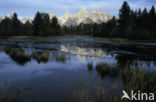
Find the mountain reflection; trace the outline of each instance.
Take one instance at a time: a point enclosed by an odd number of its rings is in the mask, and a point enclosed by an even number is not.
[[[44,50],[40,49],[39,51],[37,48],[37,50],[22,48],[18,48],[6,47],[1,51],[3,51],[14,61],[19,65],[24,65],[27,63],[35,60],[38,64],[43,63],[55,62],[60,63],[66,64],[68,60],[70,62],[74,57],[78,58],[81,62],[86,62],[91,61],[96,62],[96,60],[105,60],[106,63],[116,62],[113,64],[117,64],[119,67],[128,66],[135,68],[139,67],[140,68],[149,68],[153,70],[155,70],[156,66],[156,63],[154,59],[155,58],[154,56],[148,57],[147,56],[147,55],[132,54],[126,53],[117,53],[113,54],[109,52],[105,53],[102,49],[98,48],[88,48],[73,46],[67,46],[61,45],[60,51],[48,50]]]
[[[99,59],[103,57],[107,56],[107,55],[104,51],[100,49],[86,48],[82,48],[75,46],[67,46],[61,45],[61,47],[60,51],[66,52],[70,52],[69,53],[77,55],[77,56],[83,63],[86,59],[86,56],[88,56],[92,58],[93,59]]]

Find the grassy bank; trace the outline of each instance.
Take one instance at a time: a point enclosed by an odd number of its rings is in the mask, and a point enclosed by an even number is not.
[[[132,40],[120,38],[104,38],[94,37],[95,40],[102,41],[112,42],[119,43],[126,43],[124,42],[129,43],[156,43],[156,40],[155,39],[151,40],[153,39],[149,40]]]
[[[83,38],[88,38],[92,36],[88,36],[74,35],[62,35],[60,36],[1,36],[0,38],[3,39],[56,39],[69,38],[74,38],[78,37]]]
[[[134,40],[119,38],[106,38],[94,37],[87,35],[61,35],[59,36],[1,36],[0,39],[56,39],[71,38],[93,38],[94,40],[106,42],[122,43],[133,43],[131,44],[136,43],[156,43],[156,40],[155,39],[151,40]]]

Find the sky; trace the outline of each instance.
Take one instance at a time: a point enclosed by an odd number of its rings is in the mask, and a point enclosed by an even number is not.
[[[50,13],[53,12],[57,16],[61,16],[66,12],[73,14],[77,13],[81,8],[85,8],[89,11],[98,10],[102,10],[107,13],[110,14],[117,16],[118,16],[118,12],[122,5],[123,1],[127,1],[131,7],[132,8],[134,9],[148,7],[146,8],[150,9],[152,5],[156,6],[156,0],[1,0],[0,3],[0,16],[3,16],[7,14],[12,14],[15,12],[17,13],[19,17],[27,17],[25,16],[33,17],[37,11],[42,12]]]

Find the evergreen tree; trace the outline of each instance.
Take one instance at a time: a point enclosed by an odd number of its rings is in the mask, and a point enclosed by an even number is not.
[[[50,19],[48,14],[45,14],[43,20],[43,31],[42,31],[44,36],[46,36],[50,35],[50,26],[49,28],[50,24]]]
[[[33,23],[32,27],[32,31],[34,36],[39,36],[40,34],[40,32],[42,28],[41,29],[42,23],[42,18],[41,13],[37,12],[37,14],[36,14],[34,19],[32,23]]]
[[[56,35],[61,33],[61,28],[59,23],[57,17],[53,17],[51,20],[50,25],[50,32],[52,35]]]
[[[14,35],[12,36],[16,35],[20,35],[21,31],[21,22],[20,22],[16,13],[14,13],[12,18],[11,29],[11,35]]]
[[[26,22],[27,23],[23,24],[22,29],[23,33],[21,34],[25,35],[30,36],[32,35],[32,30],[31,32],[32,28],[32,23],[31,25],[30,21],[26,21]]]
[[[148,25],[150,28],[150,32],[152,35],[152,37],[156,38],[156,16],[155,7],[153,5],[149,13],[149,25]]]
[[[6,17],[1,21],[1,35],[4,36],[10,36],[11,32],[11,22],[12,22],[10,18]]]
[[[129,25],[130,23],[130,19],[131,11],[130,7],[126,1],[125,1],[122,6],[120,10],[119,11],[119,34],[121,35],[118,35],[122,38],[125,38],[129,33],[131,29]]]

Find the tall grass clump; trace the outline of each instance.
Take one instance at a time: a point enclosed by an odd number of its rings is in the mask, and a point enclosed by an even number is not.
[[[89,61],[87,65],[87,67],[89,71],[93,70],[93,62],[91,61]]]
[[[4,50],[6,53],[7,54],[11,57],[10,58],[20,65],[23,65],[27,62],[31,60],[31,57],[29,55],[25,54],[25,49],[23,48],[17,48],[5,47]]]
[[[96,69],[99,75],[102,76],[111,76],[111,77],[119,75],[118,74],[118,69],[114,67],[112,67],[106,63],[97,63],[96,65]]]
[[[140,90],[144,92],[152,92],[156,93],[156,72],[152,71],[145,71],[144,69],[138,68],[134,69],[130,68],[125,68],[122,72],[121,70],[120,77],[121,75],[121,79],[127,86],[127,88],[131,90],[132,89],[137,91]]]

